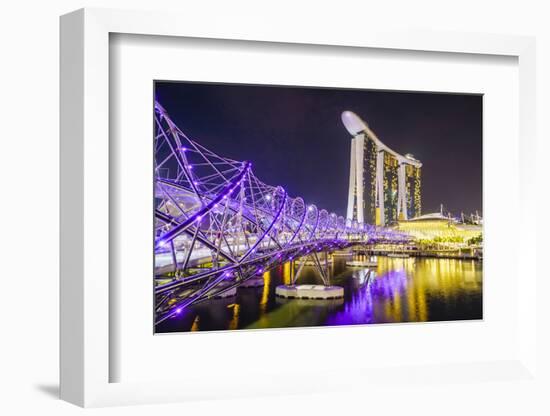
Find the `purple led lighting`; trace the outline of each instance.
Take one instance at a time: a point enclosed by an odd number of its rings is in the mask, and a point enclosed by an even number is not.
[[[205,148],[186,137],[168,117],[158,104],[156,108],[159,131],[167,134],[157,134],[157,140],[167,141],[171,149],[178,149],[174,132],[191,144],[173,151],[177,161],[189,171],[170,178],[156,177],[157,183],[169,185],[162,189],[166,193],[160,198],[165,205],[159,204],[155,214],[161,231],[156,240],[157,251],[167,258],[166,248],[160,248],[179,238],[174,250],[179,259],[186,259],[186,252],[191,246],[191,259],[203,256],[206,249],[215,252],[222,265],[192,273],[184,279],[178,279],[159,285],[154,289],[157,295],[168,294],[176,288],[187,288],[189,284],[200,286],[196,296],[184,295],[179,305],[172,305],[167,311],[162,307],[154,322],[162,322],[165,317],[181,311],[219,289],[218,285],[226,279],[234,279],[236,275],[226,270],[226,265],[232,269],[241,267],[246,278],[255,273],[263,273],[273,267],[318,251],[347,246],[345,239],[364,241],[365,237],[356,223],[353,227],[347,226],[343,218],[304,202],[302,198],[288,196],[282,187],[274,187],[262,182],[252,173],[252,163],[227,159]],[[170,212],[163,207],[182,200],[182,191],[201,203],[182,205],[185,216]],[[187,160],[183,154],[186,150],[192,152],[193,160]],[[216,220],[221,208],[224,212],[224,219]],[[158,155],[163,161],[167,156],[163,153]],[[192,267],[185,262],[187,269]],[[234,282],[239,285],[240,278]],[[379,229],[379,238],[383,235]],[[184,245],[182,237],[187,239]],[[235,199],[234,203],[226,202]],[[166,298],[162,295],[158,300]]]

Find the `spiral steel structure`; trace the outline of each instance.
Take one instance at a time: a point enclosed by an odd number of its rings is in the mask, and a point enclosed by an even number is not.
[[[328,285],[328,270],[316,253],[328,252],[367,242],[369,236],[397,241],[405,236],[390,230],[377,229],[356,221],[346,222],[345,218],[305,202],[302,198],[289,196],[283,187],[265,184],[254,175],[251,162],[235,160],[218,155],[186,136],[175,124],[161,105],[155,102],[155,300],[156,324],[178,314],[186,307],[220,295],[282,263],[307,256],[317,265],[324,282]]]

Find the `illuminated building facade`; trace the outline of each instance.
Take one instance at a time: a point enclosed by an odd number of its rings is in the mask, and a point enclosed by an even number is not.
[[[479,236],[483,231],[483,227],[478,224],[470,224],[460,223],[456,220],[446,217],[440,213],[431,213],[408,220],[400,221],[395,225],[395,229],[411,236],[417,240],[452,239],[458,239],[465,242],[469,239]]]
[[[360,223],[366,222],[380,226],[390,225],[400,220],[406,220],[421,215],[421,171],[422,163],[409,154],[402,155],[394,151],[384,144],[368,126],[365,122],[352,112],[346,110],[342,115],[342,122],[352,136],[350,162],[350,175],[347,212],[347,219],[351,222],[355,220]]]

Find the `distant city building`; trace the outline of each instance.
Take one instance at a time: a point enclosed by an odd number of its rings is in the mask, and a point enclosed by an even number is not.
[[[465,242],[469,239],[479,236],[483,230],[482,225],[478,224],[468,224],[460,222],[453,218],[444,215],[440,212],[423,215],[406,221],[400,221],[395,225],[395,229],[406,233],[418,240],[433,240],[437,238],[443,239],[448,238],[460,238]]]
[[[343,124],[352,136],[351,145],[349,190],[348,195],[347,217],[348,221],[366,222],[380,226],[390,225],[400,220],[406,220],[421,215],[421,171],[422,163],[414,158],[411,154],[402,155],[394,151],[384,144],[360,117],[350,111],[344,111],[341,116]]]

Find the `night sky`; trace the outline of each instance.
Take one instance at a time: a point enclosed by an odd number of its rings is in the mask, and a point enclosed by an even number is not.
[[[440,204],[457,216],[462,210],[466,214],[482,210],[482,96],[476,95],[441,94],[348,89],[339,89],[170,82],[155,82],[156,97],[182,131],[192,139],[223,157],[252,161],[255,174],[265,183],[283,186],[290,196],[302,196],[306,203],[314,203],[320,208],[345,216],[349,176],[350,138],[339,117],[344,110],[351,110],[360,116],[386,145],[401,154],[411,153],[422,162],[422,213],[438,211]]]

